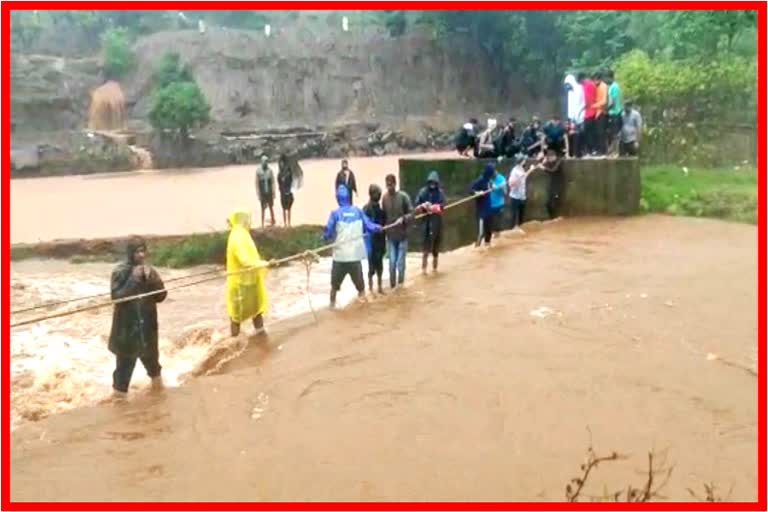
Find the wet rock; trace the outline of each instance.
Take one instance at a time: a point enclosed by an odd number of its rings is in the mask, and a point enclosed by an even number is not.
[[[385,147],[381,146],[377,146],[373,148],[373,153],[377,156],[382,156],[387,153]]]
[[[393,141],[385,144],[384,149],[386,154],[394,154],[399,153],[400,149],[397,143]]]

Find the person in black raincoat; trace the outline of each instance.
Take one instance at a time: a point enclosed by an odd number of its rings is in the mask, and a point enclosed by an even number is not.
[[[433,170],[429,173],[426,184],[419,192],[416,199],[417,213],[425,213],[429,214],[422,221],[423,230],[422,243],[422,274],[427,272],[429,254],[433,255],[433,272],[437,272],[439,254],[442,243],[442,214],[446,201],[446,196],[440,185],[439,173]]]
[[[145,264],[146,252],[146,245],[142,238],[134,238],[126,246],[126,260],[116,266],[111,275],[111,299],[116,300],[149,292],[164,290],[151,296],[115,304],[108,348],[116,357],[116,368],[113,374],[113,387],[116,397],[124,397],[128,390],[137,359],[140,359],[152,381],[152,388],[157,389],[162,387],[161,368],[159,362],[157,304],[167,297],[163,282],[155,269]]]

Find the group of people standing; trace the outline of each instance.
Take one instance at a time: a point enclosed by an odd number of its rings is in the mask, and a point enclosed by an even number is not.
[[[278,172],[276,180],[267,155],[262,155],[261,160],[256,172],[255,182],[261,208],[261,228],[265,227],[265,214],[269,209],[271,226],[275,226],[274,203],[276,192],[276,182],[280,196],[280,200],[283,216],[283,224],[286,228],[291,226],[291,210],[294,203],[294,191],[301,188],[303,175],[301,168],[295,160],[283,153],[278,157]]]
[[[354,175],[345,159],[336,180],[336,196],[339,207],[331,212],[323,233],[323,240],[334,243],[331,281],[330,304],[335,307],[337,293],[348,274],[361,298],[365,293],[365,283],[361,260],[368,259],[368,286],[370,291],[374,292],[374,276],[376,280],[376,291],[383,293],[383,261],[386,254],[389,261],[389,279],[390,289],[404,284],[408,243],[408,229],[417,214],[427,214],[422,221],[423,245],[422,271],[427,272],[429,254],[433,255],[433,271],[437,270],[441,242],[442,222],[441,215],[446,199],[442,190],[437,172],[431,172],[426,184],[417,196],[415,208],[408,193],[397,188],[397,179],[393,173],[386,176],[384,193],[379,185],[373,184],[369,187],[369,199],[363,208],[355,207],[352,199],[357,190]]]
[[[423,237],[423,272],[427,271],[429,254],[433,256],[432,269],[437,270],[442,237],[442,208],[446,201],[437,172],[431,172],[425,185],[416,198],[415,208],[407,192],[397,189],[397,179],[392,173],[385,178],[386,193],[376,184],[369,187],[369,199],[363,209],[353,206],[353,197],[357,192],[356,178],[345,159],[335,182],[338,207],[332,211],[322,235],[323,240],[334,242],[331,278],[330,305],[335,306],[337,293],[346,276],[350,276],[360,296],[366,294],[361,260],[368,259],[368,287],[373,292],[375,276],[378,293],[383,293],[382,279],[384,255],[388,254],[390,287],[395,288],[405,281],[408,230],[418,214],[425,214],[421,222]],[[108,348],[115,356],[115,369],[113,373],[113,397],[122,400],[126,396],[137,361],[141,361],[151,380],[153,389],[162,388],[161,366],[159,361],[157,304],[165,300],[167,293],[159,273],[147,261],[147,246],[142,238],[134,238],[126,245],[126,259],[113,270],[111,277],[111,299],[116,300],[137,296],[134,300],[115,303]],[[227,219],[229,231],[226,250],[226,306],[232,336],[239,335],[242,323],[250,321],[258,334],[264,330],[263,316],[269,306],[264,272],[270,263],[262,258],[250,233],[252,223],[250,211],[244,209],[231,212]],[[293,201],[293,187],[301,182],[301,169],[281,154],[278,181],[286,225],[290,225],[290,211]],[[256,173],[256,183],[260,201],[263,227],[265,212],[269,208],[274,223],[273,205],[275,192],[275,178],[264,156]]]
[[[510,228],[522,233],[521,225],[525,222],[525,210],[527,199],[527,179],[534,171],[544,171],[547,176],[547,192],[546,209],[551,220],[557,218],[559,213],[559,205],[562,186],[562,172],[561,168],[562,158],[555,150],[551,148],[536,158],[528,158],[521,154],[516,155],[513,159],[514,164],[507,177],[499,170],[499,165],[487,162],[482,173],[471,185],[471,191],[477,195],[476,208],[478,223],[478,234],[475,246],[490,245],[492,238],[501,231],[501,215],[509,197]]]
[[[499,126],[496,119],[488,119],[486,127],[481,128],[476,118],[469,119],[459,130],[456,137],[456,149],[460,155],[481,158],[514,157],[519,154],[529,157],[539,156],[549,150],[554,150],[559,156],[574,158],[604,158],[609,155],[637,156],[642,134],[642,118],[631,101],[624,101],[621,89],[611,70],[599,70],[589,77],[583,72],[567,75],[564,79],[566,116],[554,115],[543,125],[535,115],[522,131],[518,133],[518,121],[511,117],[504,126]]]
[[[591,77],[582,72],[566,75],[564,82],[566,96],[569,138],[573,141],[574,152],[570,156],[579,157],[604,157],[608,155],[637,156],[642,132],[642,119],[631,100],[624,101],[621,88],[611,69],[597,70]]]

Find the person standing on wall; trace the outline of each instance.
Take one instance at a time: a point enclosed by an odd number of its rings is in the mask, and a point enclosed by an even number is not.
[[[625,102],[622,122],[621,137],[619,151],[621,156],[637,156],[642,134],[642,118],[639,112],[635,109],[632,101],[629,100]]]
[[[113,390],[115,399],[125,399],[137,360],[141,361],[151,380],[153,389],[162,389],[161,366],[159,362],[157,304],[165,300],[167,292],[163,291],[154,295],[115,304],[109,338],[108,348],[116,356],[116,368],[113,374]],[[117,300],[149,292],[164,290],[164,284],[156,270],[146,263],[146,245],[143,239],[137,237],[132,239],[126,246],[126,260],[116,266],[111,275],[111,300]]]
[[[341,162],[341,168],[337,175],[335,182],[334,188],[336,191],[341,184],[348,189],[350,204],[354,204],[354,197],[358,194],[356,180],[354,172],[349,167],[348,160],[344,158]]]
[[[274,206],[275,190],[275,177],[273,171],[269,165],[267,156],[262,154],[261,163],[256,172],[256,186],[259,197],[261,208],[261,227],[264,228],[265,222],[265,212],[268,207],[270,213],[270,225],[275,226]]]
[[[604,80],[604,72],[600,71],[595,73],[593,78],[596,86],[596,93],[595,102],[593,106],[595,113],[595,151],[598,156],[605,156],[607,151],[608,123],[608,114],[607,110],[608,102],[608,86]]]
[[[608,90],[608,121],[609,127],[608,148],[608,152],[614,155],[618,152],[618,145],[621,132],[623,107],[622,95],[620,86],[614,77],[614,73],[611,69],[606,72],[606,80],[609,85]]]
[[[568,91],[568,112],[567,116],[568,122],[569,156],[574,157],[579,157],[582,155],[584,119],[584,91],[582,86],[572,74],[568,74],[565,79],[565,84]]]
[[[583,130],[582,151],[582,156],[592,155],[595,151],[595,143],[596,123],[594,106],[596,95],[596,86],[594,82],[588,78],[585,73],[581,72],[578,75],[578,81],[582,87],[584,97]]]
[[[404,283],[406,266],[407,244],[407,219],[412,211],[412,204],[410,198],[406,192],[396,189],[397,179],[392,173],[385,177],[385,182],[387,191],[382,200],[382,205],[385,215],[385,224],[389,225],[395,222],[399,223],[387,230],[387,241],[389,264],[390,287],[393,288]]]

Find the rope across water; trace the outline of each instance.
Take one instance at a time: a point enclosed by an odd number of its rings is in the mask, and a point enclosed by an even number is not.
[[[162,289],[80,307],[60,312],[43,315],[11,323],[10,328],[14,328],[41,322],[46,320],[68,316],[91,310],[101,309],[118,304],[140,299],[213,281],[229,276],[249,272],[259,268],[276,267],[297,261],[303,261],[307,269],[307,289],[309,285],[310,266],[319,258],[319,254],[332,249],[340,245],[362,239],[368,235],[364,234],[346,240],[329,243],[313,249],[278,259],[266,261],[263,265],[246,268],[236,272],[227,272],[223,270],[210,270],[169,279],[165,282],[174,282],[201,276],[211,276],[174,286],[166,287]],[[16,314],[28,311],[95,298],[108,296],[108,293],[104,293],[49,303],[12,311],[11,314]],[[443,206],[443,211],[459,206],[488,194],[499,187],[494,187],[484,191],[478,192]],[[403,223],[402,217],[396,221],[381,228],[383,232]],[[434,213],[429,212],[413,215],[411,220],[418,220]]]

